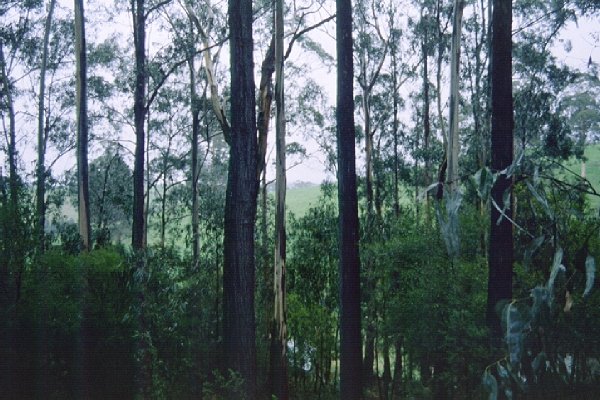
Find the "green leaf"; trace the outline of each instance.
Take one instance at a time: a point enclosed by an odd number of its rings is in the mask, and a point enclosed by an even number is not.
[[[535,198],[542,206],[542,207],[548,216],[552,219],[554,218],[553,213],[550,207],[549,206],[546,198],[540,195],[540,194],[530,182],[526,182],[526,184],[528,188],[531,193]]]
[[[485,167],[476,172],[473,177],[475,184],[477,193],[481,199],[485,200],[489,198],[490,192],[496,177],[492,173],[489,168]]]
[[[520,362],[523,350],[523,344],[524,334],[523,332],[528,321],[526,320],[527,316],[521,313],[514,303],[510,303],[505,306],[503,314],[503,321],[505,324],[505,341],[506,341],[509,353],[510,364],[515,365]]]

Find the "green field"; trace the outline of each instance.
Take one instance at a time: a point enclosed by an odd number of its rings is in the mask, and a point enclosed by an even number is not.
[[[586,173],[586,177],[597,192],[600,193],[600,144],[594,144],[586,147],[584,154],[587,160],[585,169]],[[581,174],[581,161],[572,158],[566,165],[571,171],[579,175]],[[600,205],[600,197],[591,195],[589,197],[591,207],[598,208]]]
[[[318,205],[320,194],[321,196],[320,185],[314,185],[310,185],[288,189],[286,196],[286,205],[288,212],[292,213],[297,217],[304,215],[310,207]]]

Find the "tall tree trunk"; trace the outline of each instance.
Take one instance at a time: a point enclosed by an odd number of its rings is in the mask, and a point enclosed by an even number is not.
[[[17,168],[16,129],[16,117],[13,99],[11,83],[7,71],[7,64],[4,53],[2,41],[0,41],[0,61],[1,83],[4,89],[4,95],[0,100],[7,111],[9,122],[9,128],[7,138],[7,148],[9,167],[9,204],[11,215],[15,221],[21,221],[20,216],[20,198],[21,182]],[[10,239],[10,243],[7,260],[4,261],[6,266],[2,272],[6,277],[6,282],[0,282],[8,287],[8,297],[16,303],[20,300],[21,278],[24,267],[23,228],[23,223],[14,223],[10,224],[6,237]],[[8,282],[11,272],[14,274],[14,287],[12,282]]]
[[[464,0],[454,0],[454,10],[452,40],[451,53],[451,70],[450,93],[449,127],[447,157],[447,180],[449,193],[458,187],[459,182],[458,161],[460,146],[458,130],[459,81],[460,55],[462,19],[464,4]]]
[[[340,311],[340,399],[349,400],[357,400],[362,398],[362,360],[360,304],[360,276],[358,207],[356,181],[353,76],[352,0],[338,0],[336,4],[337,72],[337,107],[336,111],[337,133],[339,227]]]
[[[402,387],[403,374],[402,345],[402,338],[400,337],[396,339],[394,345],[395,351],[394,372],[391,391],[391,397],[392,399],[396,397],[400,394]]]
[[[430,168],[429,143],[430,139],[430,111],[429,80],[428,57],[429,59],[428,42],[428,28],[426,25],[424,29],[425,29],[422,46],[423,60],[423,113],[424,153],[425,175],[425,185],[427,186],[431,183]],[[429,204],[430,195],[428,190],[425,194],[425,211],[427,224],[429,224],[430,219]],[[421,15],[422,21],[424,17]]]
[[[389,338],[384,337],[383,348],[383,353],[384,369],[382,377],[382,384],[383,400],[390,400],[390,387],[392,380],[391,368],[390,353],[390,349]]]
[[[443,143],[443,148],[447,151],[448,144],[447,143],[447,138],[441,102],[441,90],[442,70],[442,66],[444,50],[443,31],[442,32],[441,21],[442,1],[438,0],[436,7],[436,21],[438,29],[438,35],[437,39],[438,43],[437,56],[437,69],[436,73],[437,91],[437,105],[438,117]]]
[[[258,181],[258,143],[256,134],[255,93],[252,27],[252,0],[229,0],[229,18],[231,63],[231,123],[229,167],[226,194],[224,236],[224,272],[223,277],[224,319],[223,339],[225,350],[226,367],[239,373],[244,381],[241,393],[229,394],[233,398],[256,399],[256,356],[254,294],[255,276],[254,253],[254,229],[257,207]]]
[[[89,132],[87,98],[87,61],[85,27],[85,17],[83,0],[74,0],[75,53],[76,65],[76,99],[77,121],[77,154],[78,188],[78,212],[79,232],[82,243],[82,249],[85,253],[90,251],[92,246],[91,235],[89,185],[88,148]],[[86,398],[90,396],[88,383],[90,378],[89,369],[91,365],[91,347],[90,312],[85,300],[87,288],[85,284],[80,295],[84,301],[82,302],[80,331],[76,339],[75,346],[76,350],[79,355],[76,376],[76,390],[79,397]]]
[[[190,80],[191,111],[192,117],[191,157],[191,200],[192,215],[191,219],[192,241],[192,270],[197,271],[199,266],[200,248],[199,221],[199,200],[198,196],[199,170],[199,162],[198,153],[200,125],[200,120],[199,116],[200,112],[200,100],[197,93],[196,86],[196,79],[194,61],[194,56],[191,51],[188,57],[188,61]]]
[[[144,212],[144,179],[145,137],[145,118],[146,114],[145,99],[146,83],[147,79],[145,45],[145,0],[132,0],[135,54],[135,81],[134,104],[134,123],[136,140],[134,158],[133,186],[133,213],[132,236],[132,246],[135,252],[144,249],[144,227],[145,223]]]
[[[287,345],[286,308],[285,298],[286,292],[285,280],[286,242],[285,208],[286,190],[286,137],[284,90],[284,72],[283,43],[284,33],[283,0],[276,0],[275,5],[275,83],[276,124],[276,197],[275,236],[274,279],[274,315],[271,352],[271,370],[273,381],[273,387],[272,394],[279,400],[287,400],[289,396],[288,391],[288,382],[286,350]]]
[[[513,163],[513,109],[512,86],[512,46],[511,35],[512,13],[512,0],[493,0],[492,29],[491,79],[492,102],[491,162],[492,173],[498,173]],[[499,344],[502,337],[500,318],[495,309],[500,301],[512,299],[513,233],[512,223],[507,219],[512,217],[512,180],[504,174],[500,174],[492,188],[492,200],[499,207],[503,207],[504,194],[508,190],[511,196],[511,201],[508,208],[504,212],[508,218],[502,217],[495,205],[491,205],[490,236],[489,255],[488,259],[489,267],[487,308],[487,322],[492,336],[492,343]]]
[[[45,26],[43,48],[40,70],[40,80],[38,104],[38,156],[36,172],[36,214],[37,216],[36,227],[38,243],[38,249],[40,254],[45,251],[45,233],[44,229],[45,225],[46,203],[45,199],[46,185],[46,176],[45,159],[48,131],[48,124],[45,115],[45,109],[46,73],[48,61],[49,40],[52,25],[52,21],[56,0],[50,0]]]
[[[85,32],[85,26],[83,0],[75,0],[75,37],[77,74],[77,103],[77,153],[78,175],[78,197],[79,231],[83,245],[83,250],[87,251],[91,250],[91,236],[89,206],[89,184],[88,161],[88,132],[87,101],[87,62]]]
[[[399,153],[398,149],[399,121],[398,113],[399,109],[397,88],[398,84],[398,71],[396,51],[394,45],[392,48],[392,68],[393,90],[393,140],[394,162],[394,213],[397,218],[400,212],[399,195]]]
[[[138,309],[137,324],[138,335],[136,355],[138,360],[137,383],[138,396],[142,398],[150,398],[152,387],[152,357],[150,351],[149,333],[147,323],[145,294],[146,280],[146,261],[144,253],[145,243],[144,185],[145,131],[145,118],[147,110],[145,104],[147,75],[146,66],[145,41],[145,25],[146,21],[145,0],[131,0],[132,7],[135,61],[134,119],[134,123],[136,140],[134,153],[132,247],[136,255],[136,275],[138,276],[136,305]]]

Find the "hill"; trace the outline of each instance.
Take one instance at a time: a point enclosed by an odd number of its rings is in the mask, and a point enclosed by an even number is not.
[[[286,199],[286,205],[288,212],[294,213],[295,217],[300,217],[306,213],[310,207],[317,205],[320,197],[320,185],[316,184],[302,184],[304,185],[295,186],[287,190]]]

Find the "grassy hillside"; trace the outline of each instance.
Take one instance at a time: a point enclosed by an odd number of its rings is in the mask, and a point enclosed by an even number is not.
[[[600,193],[600,144],[596,144],[587,147],[584,154],[587,159],[586,166],[586,177],[595,189],[596,191]],[[573,159],[567,163],[567,167],[577,174],[581,174],[581,161]],[[600,198],[596,196],[589,196],[590,203],[592,207],[597,208],[600,206]]]
[[[297,217],[304,215],[309,208],[318,204],[319,198],[321,193],[319,185],[308,185],[305,186],[288,189],[286,196],[286,205],[288,212],[292,212]]]

